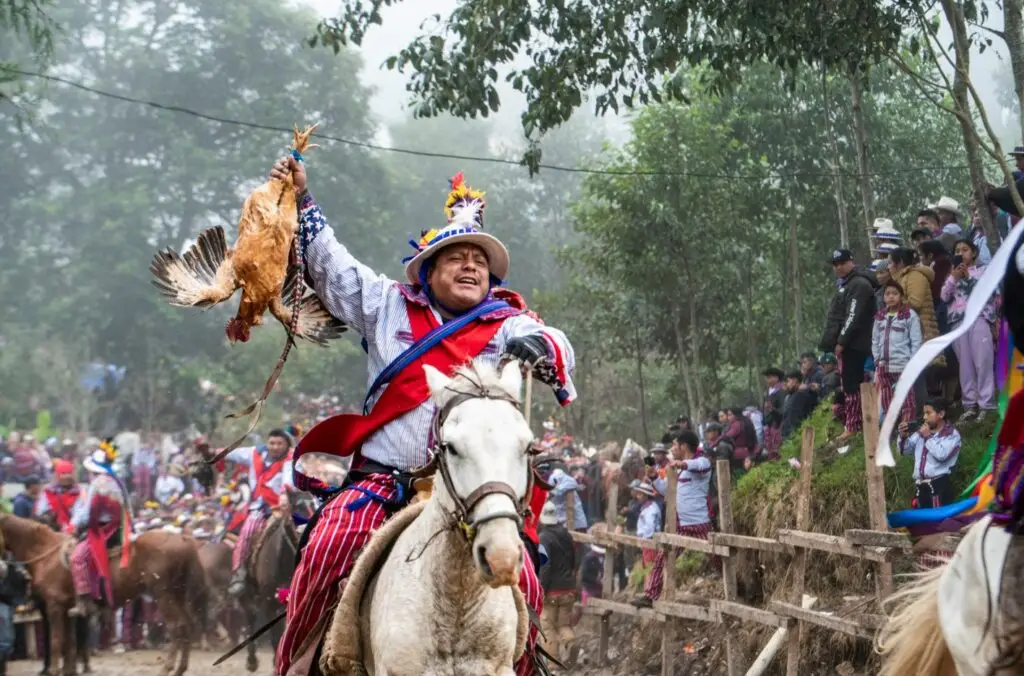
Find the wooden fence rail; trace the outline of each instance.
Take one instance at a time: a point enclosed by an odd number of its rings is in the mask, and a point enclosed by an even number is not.
[[[880,600],[892,592],[892,560],[911,554],[912,544],[908,536],[886,530],[884,484],[881,471],[874,466],[874,452],[865,453],[867,491],[872,530],[850,529],[841,536],[810,532],[810,503],[815,441],[814,429],[809,427],[803,431],[795,530],[780,530],[774,539],[735,534],[732,512],[730,463],[725,459],[715,462],[719,495],[718,532],[711,533],[707,540],[666,532],[657,533],[651,540],[614,532],[571,533],[574,540],[606,547],[602,599],[591,598],[583,612],[600,617],[599,661],[607,665],[611,616],[627,616],[662,623],[662,676],[674,675],[678,619],[724,624],[738,620],[778,628],[749,669],[740,666],[741,656],[731,631],[725,631],[727,674],[761,675],[786,642],[786,676],[794,676],[800,672],[801,642],[808,624],[870,641],[886,619],[880,615],[860,612],[844,616],[813,607],[818,600],[806,595],[807,556],[813,551],[871,562],[876,570],[876,597]],[[624,547],[663,550],[665,560],[662,596],[647,609],[612,600],[615,552]],[[791,586],[783,596],[788,600],[772,600],[763,609],[739,601],[737,591],[735,553],[749,550],[792,556]],[[717,557],[722,561],[723,598],[702,598],[677,589],[673,574],[677,557],[683,549]],[[872,450],[878,438],[878,398],[874,387],[866,383],[861,390],[866,442]],[[665,524],[677,524],[676,510],[677,471],[670,468],[667,473]],[[613,483],[608,498],[607,524],[615,524],[618,489]]]

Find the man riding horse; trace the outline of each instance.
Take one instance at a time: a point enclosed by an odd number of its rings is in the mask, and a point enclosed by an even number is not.
[[[59,531],[64,532],[71,532],[73,528],[71,524],[72,518],[75,508],[81,497],[82,493],[75,479],[75,469],[72,462],[62,459],[54,462],[53,466],[54,474],[54,480],[52,484],[44,489],[36,503],[34,516]]]
[[[449,224],[423,233],[405,267],[407,284],[378,275],[357,260],[337,239],[311,194],[306,191],[306,172],[302,163],[285,156],[274,165],[271,178],[293,177],[300,210],[300,241],[309,279],[330,313],[359,332],[368,356],[368,391],[362,415],[337,415],[313,427],[297,446],[295,479],[298,489],[317,488],[301,471],[301,455],[310,452],[354,457],[343,489],[335,493],[309,525],[289,594],[286,631],[278,646],[276,674],[308,673],[307,668],[291,665],[312,662],[316,674],[316,659],[310,660],[338,597],[338,583],[349,574],[356,555],[387,517],[411,499],[407,471],[427,463],[434,412],[422,364],[428,364],[446,373],[474,358],[496,365],[503,356],[517,359],[533,369],[538,379],[551,385],[564,406],[576,395],[570,377],[574,364],[573,350],[563,333],[545,325],[527,309],[520,295],[500,288],[509,273],[509,252],[497,238],[481,231],[484,205],[483,194],[464,185],[461,173],[453,179],[445,210]],[[543,595],[530,557],[525,557],[520,584],[528,604],[539,613]],[[535,631],[531,633],[529,648],[515,668],[518,675],[532,674]]]
[[[290,514],[289,490],[293,489],[292,470],[291,438],[284,430],[276,429],[269,433],[266,447],[242,447],[234,450],[223,459],[248,468],[248,481],[251,493],[247,514],[233,552],[232,561],[233,576],[228,591],[232,596],[238,597],[244,593],[247,585],[247,567],[252,541],[258,536],[272,511]]]
[[[92,476],[86,496],[78,502],[71,519],[71,525],[76,532],[84,531],[85,537],[76,547],[71,558],[72,575],[77,603],[68,614],[81,617],[88,615],[92,599],[104,599],[111,605],[115,602],[113,591],[108,549],[120,545],[123,549],[119,566],[124,567],[128,564],[130,547],[131,519],[127,509],[128,499],[123,485],[117,477],[113,468],[116,451],[111,439],[107,439],[82,465]]]

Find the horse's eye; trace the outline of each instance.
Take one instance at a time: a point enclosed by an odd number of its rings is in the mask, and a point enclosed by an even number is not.
[[[458,457],[459,455],[457,451],[453,445],[449,444],[446,449],[449,455],[453,457]]]

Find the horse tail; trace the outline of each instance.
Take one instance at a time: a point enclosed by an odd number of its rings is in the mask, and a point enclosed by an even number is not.
[[[915,580],[885,600],[885,605],[895,608],[876,638],[876,649],[883,657],[883,665],[879,676],[901,676],[905,674],[917,674],[921,676],[956,676],[957,672],[953,658],[941,630],[937,593],[948,563],[918,575]]]

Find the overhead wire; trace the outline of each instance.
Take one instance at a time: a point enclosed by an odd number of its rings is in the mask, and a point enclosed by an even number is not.
[[[10,68],[6,71],[22,76],[53,82],[77,89],[100,97],[185,115],[221,124],[232,125],[266,131],[289,133],[293,131],[291,127],[221,116],[174,104],[169,104],[104,90],[60,76],[37,72]],[[731,174],[662,170],[623,170],[589,167],[575,167],[541,162],[536,166],[540,169],[569,173],[616,176],[667,176],[739,181],[756,181],[786,178],[834,178],[834,174],[827,172],[771,172],[763,174]],[[522,167],[526,166],[524,161],[498,157],[478,156],[387,146],[315,131],[312,136],[319,139],[374,151],[393,153],[419,157],[488,163]],[[970,168],[965,165],[940,165],[912,167],[882,172],[869,172],[870,177],[879,177],[940,171],[965,171]],[[861,174],[843,172],[843,176],[849,178],[859,178]]]

